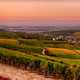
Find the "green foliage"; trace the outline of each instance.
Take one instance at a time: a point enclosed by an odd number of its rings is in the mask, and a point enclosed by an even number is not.
[[[75,80],[79,80],[80,78],[80,67],[79,65],[75,71]]]
[[[69,69],[71,68],[66,66],[65,69],[64,76],[64,80],[74,80],[74,75],[72,69]]]

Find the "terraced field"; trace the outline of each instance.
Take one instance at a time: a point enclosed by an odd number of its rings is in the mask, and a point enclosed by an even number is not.
[[[53,42],[50,40],[51,41],[45,40],[44,41],[38,40],[29,40],[25,39],[27,40],[21,39],[22,40],[10,39],[0,39],[0,63],[7,64],[11,66],[17,67],[22,69],[25,70],[36,71],[36,73],[41,74],[45,76],[54,76],[59,77],[63,79],[64,77],[64,80],[79,80],[80,78],[80,50],[69,48],[71,49],[66,48],[65,45],[68,45],[69,47],[69,44],[63,41],[64,42],[59,41]],[[45,47],[48,51],[47,54],[43,55],[42,52],[42,51]],[[54,45],[57,45],[55,48]],[[61,46],[59,45],[62,44]]]

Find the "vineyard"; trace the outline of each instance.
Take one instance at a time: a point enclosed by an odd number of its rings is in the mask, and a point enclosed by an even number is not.
[[[50,40],[41,40],[29,39],[31,40],[25,39],[0,39],[0,63],[1,63],[13,66],[19,68],[26,70],[34,71],[38,73],[39,74],[41,74],[48,77],[52,76],[56,76],[62,78],[62,80],[80,80],[80,52],[78,48],[78,50],[76,49],[72,49],[68,43],[64,41],[63,42],[59,41],[54,42],[53,40],[53,42]],[[47,54],[43,55],[42,52],[42,51],[45,47],[48,51]]]

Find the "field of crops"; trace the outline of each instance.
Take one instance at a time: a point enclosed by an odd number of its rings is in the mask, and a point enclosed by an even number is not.
[[[1,44],[4,45],[16,45],[17,44],[17,40],[13,39],[0,39],[0,46]]]
[[[58,53],[61,52],[59,53],[70,54],[80,54],[80,50],[73,50],[61,48],[47,48],[49,52],[51,52],[56,53],[54,52]]]
[[[8,64],[12,66],[19,67],[19,68],[31,70],[36,71],[41,74],[49,76],[53,76],[54,75],[59,76],[63,78],[65,79],[63,80],[79,80],[80,78],[80,50],[72,49],[68,43],[64,41],[62,42],[63,41],[58,41],[44,40],[40,40],[30,39],[32,40],[24,39],[0,39],[0,62],[3,63]],[[44,55],[43,56],[42,51],[45,47],[48,51],[48,53]]]

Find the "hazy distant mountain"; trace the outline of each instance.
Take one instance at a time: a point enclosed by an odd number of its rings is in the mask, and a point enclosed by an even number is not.
[[[52,31],[66,30],[80,30],[80,21],[76,21],[76,20],[69,21],[59,20],[60,21],[54,20],[56,21],[41,22],[36,21],[38,22],[35,21],[29,21],[31,22],[23,21],[18,21],[6,22],[0,23],[1,24],[0,27],[1,28],[7,29],[11,31],[16,31],[29,32],[39,32]]]
[[[80,26],[25,26],[27,25],[21,26],[10,26],[0,25],[0,29],[4,29],[10,31],[23,32],[41,32],[54,31],[67,30],[80,30]]]

